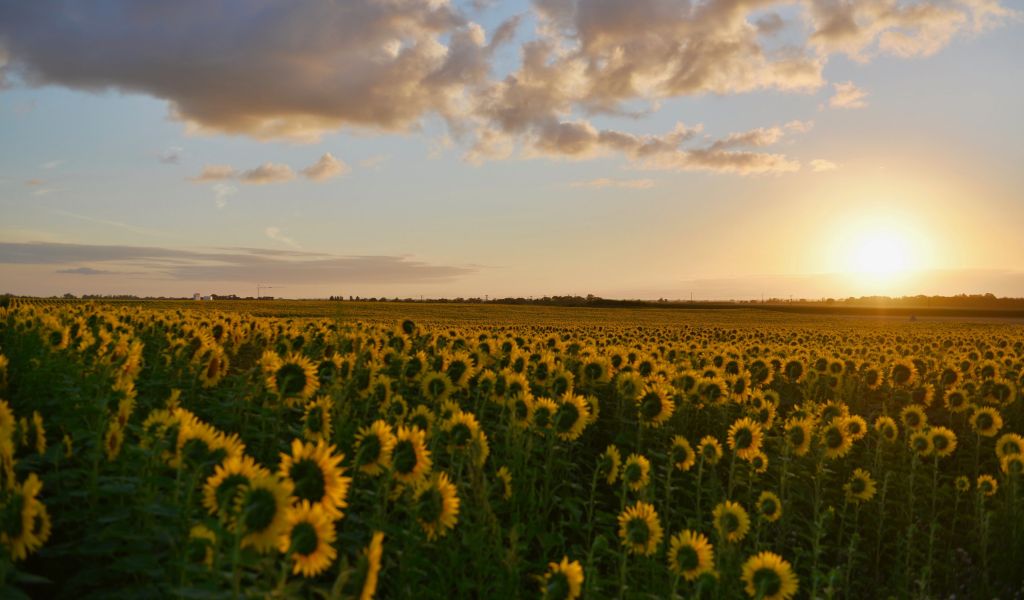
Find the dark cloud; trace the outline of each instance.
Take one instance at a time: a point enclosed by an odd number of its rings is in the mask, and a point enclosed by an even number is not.
[[[235,282],[270,281],[288,284],[374,283],[438,283],[449,282],[478,271],[475,267],[434,265],[401,256],[341,256],[294,250],[223,248],[205,252],[155,247],[71,244],[40,242],[18,243],[0,241],[0,264],[67,266],[58,273],[85,275],[127,274],[123,271],[87,266],[91,264],[132,269],[132,275],[144,274],[153,278],[183,281]]]

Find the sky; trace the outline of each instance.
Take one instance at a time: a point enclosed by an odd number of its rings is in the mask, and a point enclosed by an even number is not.
[[[442,0],[0,0],[0,293],[47,295],[95,293],[182,296],[212,293],[288,297],[488,297],[590,294],[614,298],[729,299],[979,293],[1024,297],[1024,6],[1005,0],[563,0],[446,2]]]

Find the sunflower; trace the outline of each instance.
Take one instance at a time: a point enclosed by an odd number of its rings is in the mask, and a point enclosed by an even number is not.
[[[581,363],[579,370],[579,381],[581,386],[590,387],[597,384],[606,383],[611,380],[612,366],[608,359],[602,356],[591,356]]]
[[[947,392],[943,400],[945,406],[950,413],[959,413],[967,410],[971,407],[966,391],[960,388],[956,388]]]
[[[271,351],[266,351],[261,361],[266,387],[271,392],[278,395],[287,401],[296,400],[307,400],[313,396],[319,387],[316,366],[310,359],[298,353],[291,353],[284,360]]]
[[[570,441],[578,439],[586,427],[589,421],[589,404],[582,396],[571,394],[562,395],[561,401],[553,417],[555,433],[561,440]]]
[[[104,436],[104,451],[108,461],[112,461],[116,459],[120,453],[124,439],[123,428],[115,418],[109,422],[107,430]]]
[[[929,456],[934,450],[932,439],[928,431],[917,431],[912,433],[908,441],[909,447],[918,456],[922,458]]]
[[[986,437],[994,437],[1003,426],[1003,420],[1001,414],[997,409],[990,407],[977,407],[973,412],[970,418],[970,423],[972,427],[978,435]]]
[[[655,553],[663,535],[658,515],[653,506],[645,502],[639,501],[626,509],[618,516],[619,528],[619,535],[629,554],[651,555]]]
[[[539,433],[544,433],[551,429],[554,416],[559,407],[553,400],[543,397],[539,397],[534,400],[531,421],[531,426]]]
[[[935,452],[936,456],[940,458],[950,456],[955,450],[957,446],[957,437],[953,431],[945,427],[932,427],[929,431],[931,442]]]
[[[333,543],[336,537],[333,517],[320,503],[312,503],[304,500],[289,509],[286,514],[285,525],[278,540],[278,550],[293,561],[292,573],[301,575],[306,578],[315,576],[328,568],[337,556]]]
[[[722,457],[723,451],[721,444],[715,437],[709,435],[701,438],[699,445],[699,453],[702,461],[710,465],[714,465],[718,463]]]
[[[768,456],[764,452],[759,450],[758,452],[751,457],[748,461],[751,467],[755,473],[762,474],[766,472],[768,468],[769,462]]]
[[[1001,460],[1008,455],[1017,455],[1024,454],[1024,436],[1013,433],[1006,433],[998,438],[995,445],[995,451],[998,459]]]
[[[203,388],[208,388],[216,386],[228,372],[229,362],[223,349],[218,344],[213,344],[204,348],[198,356],[196,360],[199,365],[199,379]]]
[[[756,505],[759,514],[761,518],[769,522],[773,522],[778,521],[782,514],[782,503],[778,496],[772,492],[768,491],[763,491],[759,496]]]
[[[965,475],[961,475],[956,478],[954,482],[954,486],[957,492],[962,493],[969,491],[970,487],[970,481]]]
[[[922,406],[916,404],[912,404],[903,408],[900,412],[900,419],[904,427],[909,430],[915,431],[926,427],[928,422],[927,417]]]
[[[433,412],[426,405],[417,405],[407,416],[405,421],[409,426],[420,429],[425,432],[430,431],[436,418]]]
[[[857,502],[864,501],[869,501],[874,497],[876,490],[876,485],[870,473],[864,469],[858,468],[854,470],[850,479],[844,486],[847,498]]]
[[[684,472],[690,470],[696,462],[696,455],[686,438],[680,435],[675,435],[669,450],[669,461],[678,469]]]
[[[790,564],[778,555],[768,551],[764,551],[747,559],[742,568],[742,579],[746,584],[745,591],[750,597],[765,600],[785,600],[794,596],[798,589],[798,578],[793,572]]]
[[[416,428],[407,428],[403,426],[396,431],[396,441],[392,455],[392,466],[394,477],[402,483],[411,484],[423,478],[429,473],[432,466],[431,453],[427,450],[425,441],[426,437],[425,432]]]
[[[671,397],[671,392],[664,385],[656,384],[648,384],[636,400],[641,426],[657,428],[665,424],[671,417],[675,409],[675,405]]]
[[[729,429],[727,440],[729,448],[734,451],[739,458],[746,460],[750,460],[760,451],[763,435],[761,427],[757,422],[749,418],[745,417],[735,421]]]
[[[795,456],[803,456],[807,454],[810,449],[813,435],[814,421],[813,417],[805,417],[801,418],[790,418],[787,422],[785,428],[786,443]]]
[[[527,428],[533,419],[534,405],[534,400],[530,394],[526,393],[517,393],[509,398],[507,403],[513,424],[520,428]]]
[[[305,501],[323,506],[324,510],[335,519],[340,518],[343,514],[341,510],[347,506],[346,498],[351,479],[343,476],[344,468],[339,465],[344,458],[344,454],[334,454],[336,448],[323,441],[313,444],[294,439],[291,445],[291,454],[281,453],[278,473],[281,478],[289,480],[293,486],[293,494],[297,501]]]
[[[998,489],[998,484],[995,478],[987,474],[978,475],[977,482],[977,491],[985,496],[994,496]]]
[[[831,421],[820,431],[820,438],[824,449],[825,457],[831,459],[836,459],[845,456],[852,448],[852,439],[848,434],[845,425],[845,419],[840,417]]]
[[[634,371],[625,371],[618,374],[615,379],[615,387],[618,397],[626,401],[634,401],[639,399],[644,389],[644,378],[638,373]]]
[[[633,491],[639,491],[649,484],[650,463],[647,458],[634,452],[626,460],[622,467],[621,474],[624,483]]]
[[[375,531],[372,536],[370,543],[363,551],[363,556],[367,563],[366,574],[364,578],[359,600],[372,600],[376,592],[381,565],[381,561],[383,553],[383,543],[384,533],[380,531]]]
[[[713,512],[713,523],[720,537],[729,542],[739,542],[744,538],[749,530],[750,522],[748,514],[744,508],[738,503],[730,501],[726,501],[717,505]]]
[[[541,582],[541,590],[544,600],[574,600],[580,596],[584,579],[583,569],[578,561],[569,561],[568,556],[564,556],[559,563],[553,562],[549,563],[547,572]]]
[[[193,526],[190,530],[186,550],[186,555],[191,562],[202,563],[208,568],[212,568],[216,554],[215,551],[217,543],[217,536],[212,530],[202,524]]]
[[[19,484],[15,483],[6,496],[4,504],[0,509],[0,541],[8,550],[12,559],[18,561],[23,559],[43,545],[45,539],[36,534],[35,520],[46,508],[37,498],[42,489],[43,485],[35,473],[29,473],[25,481]],[[48,522],[48,515],[44,519]]]
[[[845,420],[846,432],[854,443],[864,437],[867,433],[867,423],[860,415],[850,415]]]
[[[614,445],[609,445],[598,459],[597,468],[597,475],[601,477],[605,477],[608,484],[613,485],[619,476],[622,459],[619,449]]]
[[[1005,474],[1011,476],[1019,476],[1024,475],[1024,455],[1018,454],[1011,454],[1005,456],[1000,459],[1000,470]]]
[[[391,466],[393,450],[397,441],[388,424],[382,420],[377,420],[371,425],[360,428],[357,432],[355,438],[354,463],[358,470],[371,476],[378,475]]]
[[[432,477],[421,480],[417,485],[414,493],[415,511],[418,521],[425,532],[429,541],[442,537],[456,525],[460,504],[456,487],[449,479],[446,473],[439,473]]]
[[[448,398],[454,390],[454,386],[448,376],[443,373],[432,371],[424,375],[420,382],[420,389],[423,397],[431,403],[439,404]]]
[[[893,443],[899,438],[899,429],[895,420],[887,416],[879,416],[874,423],[874,428],[886,442]]]
[[[43,419],[41,415],[38,411],[33,411],[32,419],[30,422],[33,441],[32,444],[37,454],[43,454],[46,452],[47,444]]]
[[[265,553],[277,544],[280,534],[287,526],[287,512],[291,504],[292,485],[290,481],[280,479],[274,476],[254,478],[243,488],[237,498],[236,517],[235,524],[243,535],[241,542],[242,547],[252,547],[260,553]]]
[[[270,472],[261,466],[253,459],[247,456],[233,456],[227,458],[215,468],[214,473],[206,481],[203,488],[203,504],[212,516],[236,507],[237,499],[243,488],[255,478],[265,478],[270,476]]]
[[[331,412],[334,405],[329,397],[321,395],[305,405],[303,420],[303,434],[306,439],[313,442],[330,440],[333,432],[333,426]]]
[[[443,428],[448,440],[448,452],[462,452],[468,454],[478,465],[483,465],[489,453],[489,447],[486,436],[473,413],[456,410],[446,421]]]
[[[894,386],[907,387],[911,386],[916,382],[917,376],[916,368],[913,362],[909,360],[904,359],[893,362],[889,375],[889,379]]]
[[[714,567],[714,549],[707,537],[700,533],[689,530],[683,530],[671,538],[667,560],[670,571],[681,576],[687,581],[693,581],[703,573],[711,571]]]

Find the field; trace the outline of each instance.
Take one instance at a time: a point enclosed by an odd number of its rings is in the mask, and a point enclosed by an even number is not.
[[[372,598],[848,598],[1019,597],[1024,590],[1024,399],[1024,327],[1018,323],[856,318],[752,310],[571,309],[529,306],[323,302],[80,302],[15,300],[0,310],[0,542],[0,596],[7,598],[249,597]]]

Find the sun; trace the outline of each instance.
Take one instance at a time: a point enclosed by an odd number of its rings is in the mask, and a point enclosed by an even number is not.
[[[855,273],[870,275],[889,275],[906,271],[910,268],[912,259],[912,249],[909,240],[896,232],[887,230],[864,231],[856,238],[849,256],[849,270]]]
[[[839,237],[839,252],[837,270],[844,274],[864,293],[889,293],[899,288],[915,273],[919,272],[924,266],[927,245],[923,234],[908,223],[898,220],[870,219],[851,223]]]

